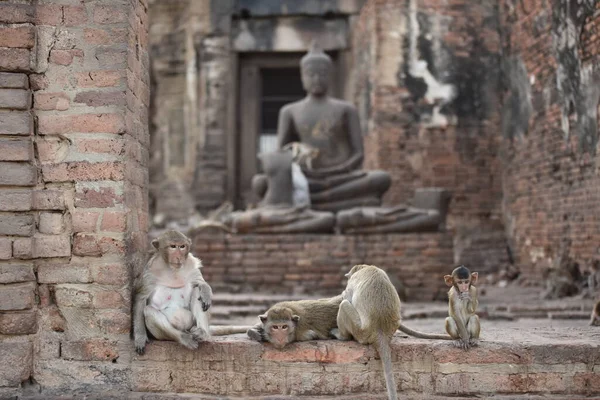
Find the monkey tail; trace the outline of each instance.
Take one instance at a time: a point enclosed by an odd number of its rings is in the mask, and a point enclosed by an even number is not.
[[[252,326],[237,326],[215,325],[211,325],[210,328],[210,332],[212,336],[220,336],[241,333],[246,333],[248,329],[252,328]]]
[[[378,331],[377,338],[376,348],[379,354],[383,366],[384,374],[388,396],[388,400],[398,400],[396,386],[393,374],[392,361],[391,354],[390,339],[384,335],[382,331]]]
[[[447,335],[435,334],[431,334],[425,333],[411,329],[400,323],[398,329],[403,332],[411,336],[424,339],[428,339],[449,340],[454,340],[451,336]]]

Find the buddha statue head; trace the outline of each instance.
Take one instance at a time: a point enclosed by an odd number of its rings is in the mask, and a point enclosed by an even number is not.
[[[332,65],[332,59],[318,47],[315,41],[313,41],[310,50],[306,55],[302,57],[300,65],[301,67],[301,75],[303,86],[306,92],[314,96],[323,96],[327,93],[330,76],[330,72]]]

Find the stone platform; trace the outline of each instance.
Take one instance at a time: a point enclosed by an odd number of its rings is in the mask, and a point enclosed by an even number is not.
[[[453,241],[451,232],[426,233],[371,235],[300,234],[256,235],[200,234],[193,237],[193,253],[202,259],[204,265],[203,274],[215,292],[294,293],[318,293],[324,295],[340,293],[345,285],[345,273],[355,264],[367,263],[376,265],[386,270],[391,277],[399,280],[408,288],[407,299],[428,301],[437,298],[444,298],[447,290],[441,276],[450,272],[453,266]]]
[[[330,341],[315,341],[295,344],[283,351],[246,339],[243,334],[218,338],[195,351],[188,351],[173,343],[161,342],[152,343],[144,356],[134,356],[131,362],[131,389],[135,392],[181,392],[243,397],[275,395],[313,396],[364,395],[384,394],[385,390],[380,362],[373,348],[352,342]],[[393,366],[399,392],[441,396],[482,396],[494,394],[515,394],[600,395],[600,329],[592,327],[566,328],[540,328],[526,330],[514,328],[485,331],[480,346],[465,352],[444,341],[429,341],[398,336],[393,339]]]

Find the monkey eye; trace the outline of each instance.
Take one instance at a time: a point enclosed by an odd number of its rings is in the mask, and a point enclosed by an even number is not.
[[[277,330],[280,328],[276,325],[273,325],[272,328],[273,330]]]
[[[181,249],[185,249],[186,247],[186,245],[181,245],[179,246]]]
[[[283,330],[287,330],[288,329],[288,325],[283,325],[282,328]]]
[[[177,248],[177,245],[172,244],[171,246],[170,244],[170,248],[174,249]]]

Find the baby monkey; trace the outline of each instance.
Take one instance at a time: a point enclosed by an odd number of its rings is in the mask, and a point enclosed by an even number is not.
[[[595,305],[594,307],[591,315],[590,326],[600,326],[600,300],[598,300]]]
[[[478,317],[475,313],[478,305],[477,290],[474,285],[477,281],[478,277],[478,272],[471,273],[467,267],[460,265],[454,269],[451,275],[445,275],[444,278],[446,284],[451,287],[448,293],[449,301],[449,317],[446,318],[445,327],[448,334],[453,338],[457,340],[456,345],[466,350],[472,346],[476,345],[480,334],[480,322]]]
[[[337,326],[337,315],[342,296],[316,300],[285,301],[275,304],[264,314],[259,316],[261,322],[248,330],[247,335],[253,340],[270,343],[278,349],[284,348],[287,344],[298,341],[305,341],[319,339],[327,339],[336,338]]]

